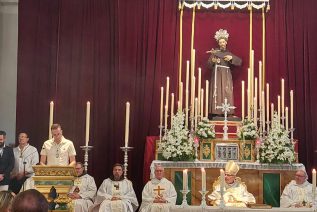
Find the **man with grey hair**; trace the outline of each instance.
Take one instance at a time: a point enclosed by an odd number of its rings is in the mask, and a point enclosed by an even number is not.
[[[292,207],[293,208],[308,207],[312,207],[313,203],[313,195],[312,191],[313,187],[312,184],[307,181],[308,177],[306,171],[304,170],[298,170],[295,174],[295,178],[287,185],[286,186],[281,196],[280,201],[280,206],[286,208]],[[317,197],[317,195],[314,196]],[[316,203],[316,198],[315,201]]]
[[[170,206],[175,205],[176,203],[177,194],[173,184],[168,180],[164,177],[164,168],[160,165],[156,165],[154,175],[155,173],[155,178],[149,181],[145,186],[142,193],[142,203],[139,211],[141,212],[145,212],[152,211],[150,212],[161,211],[169,211]]]

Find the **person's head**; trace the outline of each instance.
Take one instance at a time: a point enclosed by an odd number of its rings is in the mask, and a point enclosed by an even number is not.
[[[30,189],[25,191],[18,194],[14,199],[12,203],[11,211],[9,212],[47,212],[48,210],[48,203],[44,195],[40,193],[40,192],[34,189]]]
[[[3,147],[6,139],[6,132],[4,131],[0,131],[0,148]]]
[[[226,50],[227,42],[227,40],[223,38],[220,38],[218,41],[218,43],[220,50]]]
[[[60,124],[54,124],[51,126],[51,130],[52,136],[55,142],[58,143],[61,141],[62,137],[62,129]]]
[[[19,145],[24,146],[28,144],[29,139],[27,133],[21,132],[23,133],[20,133],[18,139],[19,141]]]
[[[76,162],[75,169],[77,173],[77,176],[81,176],[82,175],[84,171],[84,167],[82,163],[80,162]]]
[[[239,168],[239,167],[234,161],[230,160],[229,160],[226,165],[225,168],[225,182],[228,184],[232,184],[235,180],[237,172],[238,174]]]
[[[155,177],[156,179],[161,180],[164,176],[164,168],[160,165],[155,165],[155,172],[154,170]]]
[[[113,171],[112,169],[113,175],[113,179],[114,181],[118,181],[122,180],[124,176],[123,175],[123,165],[118,163],[117,163],[113,165]]]
[[[308,178],[306,171],[302,170],[298,170],[295,174],[295,178],[294,178],[297,185],[300,185],[304,183]]]
[[[229,37],[229,33],[226,31],[228,30],[220,29],[217,31],[216,32],[214,37],[218,43],[219,47],[221,50],[225,50],[227,45],[227,42]]]
[[[9,212],[11,208],[12,203],[11,205],[14,195],[11,191],[0,191],[0,211],[3,212]]]

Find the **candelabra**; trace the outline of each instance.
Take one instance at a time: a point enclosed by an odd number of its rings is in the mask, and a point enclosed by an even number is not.
[[[221,185],[220,190],[220,195],[221,195],[219,207],[222,209],[226,208],[225,207],[224,196],[224,189]]]
[[[187,194],[191,191],[187,189],[185,190],[180,190],[183,195],[183,200],[181,206],[184,207],[188,207],[187,198]]]
[[[132,150],[133,148],[134,147],[130,147],[124,146],[126,147],[120,147],[120,150],[121,148],[123,152],[124,150],[124,179],[127,179],[128,165],[128,151]]]
[[[206,199],[206,194],[209,192],[206,190],[200,190],[199,192],[201,193],[202,197],[201,203],[201,207],[204,208],[207,206]]]
[[[84,152],[84,162],[83,166],[84,164],[84,170],[86,174],[88,170],[88,153],[93,147],[94,146],[90,146],[86,145],[87,146],[80,146],[80,147]]]

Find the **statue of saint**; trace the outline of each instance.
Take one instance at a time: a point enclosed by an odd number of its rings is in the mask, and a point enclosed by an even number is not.
[[[220,48],[212,49],[206,52],[211,54],[208,60],[208,66],[212,71],[210,87],[209,110],[214,116],[218,116],[224,114],[220,109],[216,109],[216,106],[220,106],[224,103],[224,99],[227,98],[227,103],[234,107],[233,96],[233,84],[231,70],[231,66],[240,66],[242,63],[242,59],[232,54],[227,48],[226,49],[229,35],[227,30],[220,29],[216,32],[214,37],[218,43],[219,47]],[[229,110],[231,111],[227,113],[230,115],[234,114],[234,110]]]

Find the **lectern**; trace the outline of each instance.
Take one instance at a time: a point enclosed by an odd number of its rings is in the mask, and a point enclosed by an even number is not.
[[[75,177],[77,174],[74,167],[68,166],[47,166],[37,165],[32,167],[35,175],[33,177],[35,189],[41,192],[47,199],[50,204],[51,210],[58,209],[56,210],[71,211],[71,199],[67,195],[70,190],[73,186]]]

